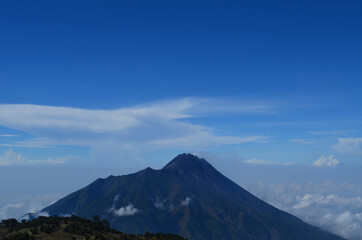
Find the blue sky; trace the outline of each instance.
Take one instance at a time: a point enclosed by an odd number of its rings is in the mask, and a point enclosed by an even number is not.
[[[246,148],[234,145],[224,150],[236,152],[245,158],[269,158],[274,161],[295,162],[309,164],[322,154],[337,154],[344,163],[359,164],[361,137],[360,129],[361,115],[361,79],[362,34],[358,30],[362,20],[359,11],[361,4],[357,2],[322,1],[297,3],[288,1],[274,2],[264,1],[260,2],[174,1],[144,1],[100,3],[96,1],[26,2],[1,2],[2,37],[0,44],[2,55],[0,77],[1,81],[0,104],[29,104],[92,110],[113,110],[153,105],[155,109],[160,102],[173,104],[191,98],[192,103],[205,100],[213,103],[195,107],[204,114],[192,114],[191,118],[177,118],[175,123],[185,122],[208,128],[207,132],[216,136],[242,137],[257,136],[266,138],[264,144],[251,144]],[[69,153],[87,158],[94,145],[64,142],[50,151],[36,149],[14,148],[17,152],[27,154],[33,158],[60,157]],[[52,130],[48,128],[36,133],[33,126],[26,128],[6,123],[0,121],[2,135],[20,135],[16,137],[1,137],[3,151],[16,142],[48,137],[44,132]],[[171,148],[167,159],[177,152],[202,150],[205,146]],[[340,143],[339,138],[348,138],[353,147],[348,151],[341,151],[335,145]],[[220,110],[239,105],[263,108],[258,111]],[[51,140],[58,142],[60,137],[54,133]],[[163,130],[163,126],[154,127],[156,132]],[[139,129],[131,135],[141,135]],[[74,132],[76,125],[66,131]],[[27,116],[20,116],[26,123]],[[215,104],[217,109],[209,109]],[[273,150],[280,152],[273,155]]]
[[[297,168],[302,175],[306,168],[313,172],[324,171],[338,171],[347,178],[353,168],[360,168],[362,155],[362,69],[361,2],[356,1],[140,1],[1,1],[0,7],[0,172],[9,168],[21,177],[21,169],[28,168],[36,175],[47,167],[56,168],[65,173],[67,169],[87,166],[117,168],[121,174],[147,167],[160,168],[180,152],[191,152],[206,157],[238,182],[248,185],[248,181],[236,176],[247,166],[256,166],[253,171],[258,172],[258,168]],[[61,196],[82,186],[74,184],[65,190],[54,191],[51,196]],[[8,200],[0,199],[0,216],[6,216],[4,208],[9,204]],[[299,192],[292,196],[298,200],[310,192]],[[348,194],[334,187],[329,194]],[[333,173],[318,180],[333,181]],[[362,213],[362,208],[350,210],[351,215]],[[255,193],[264,191],[261,185],[254,186]],[[356,190],[355,197],[362,196],[362,191]],[[109,169],[103,173],[113,174]],[[357,189],[356,180],[351,181]],[[268,177],[262,173],[259,178]],[[355,221],[362,226],[362,220]],[[48,184],[58,184],[55,180]]]

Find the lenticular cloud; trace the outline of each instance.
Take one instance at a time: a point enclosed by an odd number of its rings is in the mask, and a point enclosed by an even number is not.
[[[113,157],[103,154],[108,153],[118,159],[120,155],[129,155],[135,152],[142,152],[181,148],[185,151],[190,148],[212,147],[224,145],[239,144],[250,142],[264,142],[268,138],[264,136],[225,136],[216,134],[216,130],[203,125],[193,123],[183,120],[195,118],[201,115],[209,115],[227,111],[245,114],[263,113],[268,114],[272,113],[273,107],[266,104],[234,104],[242,107],[234,108],[226,107],[222,109],[223,101],[216,105],[217,100],[185,98],[180,100],[164,101],[113,110],[98,110],[63,107],[20,104],[0,105],[0,125],[30,134],[36,138],[20,141],[12,140],[12,142],[1,144],[10,147],[55,147],[59,145],[67,145],[87,147],[91,148],[95,157],[100,156],[104,159],[109,159]],[[215,108],[210,107],[210,101],[214,103]]]

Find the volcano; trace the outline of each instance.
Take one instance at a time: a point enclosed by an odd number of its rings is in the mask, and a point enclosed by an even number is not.
[[[111,227],[126,233],[144,234],[145,232],[156,233],[171,233],[180,235],[191,240],[240,240],[245,239],[252,240],[283,239],[300,240],[310,239],[317,240],[341,240],[342,238],[323,230],[305,223],[296,217],[278,209],[259,199],[223,175],[204,159],[190,154],[180,154],[160,170],[148,168],[133,174],[121,176],[110,176],[104,179],[98,179],[89,185],[67,196],[41,211],[60,216],[72,214],[80,217],[91,218],[96,215],[110,222]]]

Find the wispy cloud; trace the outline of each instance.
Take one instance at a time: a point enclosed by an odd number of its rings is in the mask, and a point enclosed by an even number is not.
[[[317,167],[334,167],[338,165],[339,163],[339,161],[331,155],[327,157],[323,155],[319,158],[319,159],[313,162],[313,165]]]
[[[342,153],[362,153],[361,144],[362,146],[362,138],[338,138],[338,143],[333,146],[333,148]]]
[[[17,137],[20,135],[6,134],[0,134],[0,137]]]
[[[36,138],[32,138],[32,139],[20,141],[16,141],[11,143],[1,143],[0,146],[13,147],[33,148],[54,148],[56,144],[51,140],[50,139]]]
[[[9,150],[0,155],[0,166],[7,166],[22,165],[26,165],[47,164],[64,164],[64,163],[72,161],[75,157],[74,157],[70,155],[65,156],[56,158],[51,158],[39,160],[32,160],[27,158],[23,156],[19,153],[14,152],[11,148]]]
[[[158,150],[177,148],[190,148],[185,150],[196,150],[201,148],[250,142],[264,142],[269,138],[265,136],[225,136],[216,134],[217,130],[200,124],[190,123],[191,119],[221,113],[262,114],[274,114],[277,106],[259,102],[233,102],[229,100],[184,98],[176,100],[160,101],[132,107],[113,110],[93,110],[76,108],[20,104],[6,105],[0,105],[0,125],[32,134],[36,139],[1,144],[5,146],[14,147],[52,147],[58,145],[71,145],[91,147],[94,152],[105,151],[110,152],[115,151],[117,156],[124,152]]]
[[[255,159],[249,159],[242,162],[250,164],[267,165],[292,165],[295,163],[289,162],[286,163],[282,162],[268,161],[263,159],[259,159],[253,158]]]
[[[316,141],[307,139],[292,139],[289,141],[293,142],[305,144],[312,144],[316,143]]]
[[[309,134],[320,135],[347,135],[352,132],[354,131],[349,130],[345,130],[343,131],[308,131]]]

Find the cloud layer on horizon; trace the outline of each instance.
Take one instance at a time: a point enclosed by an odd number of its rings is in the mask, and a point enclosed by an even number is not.
[[[265,201],[300,218],[304,221],[327,230],[341,236],[351,240],[358,240],[362,239],[362,190],[360,185],[356,185],[346,182],[339,183],[333,182],[323,182],[319,183],[315,182],[295,183],[296,182],[284,183],[278,183],[260,181],[244,183],[243,185],[246,189]]]

